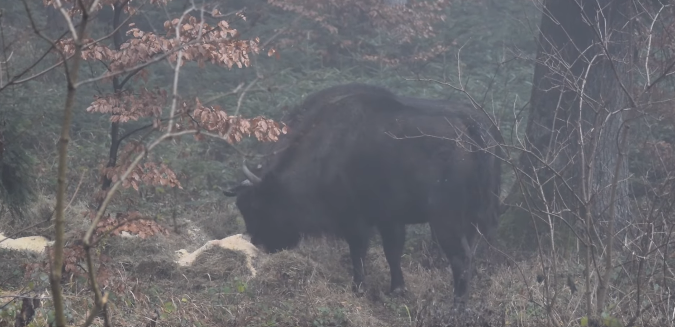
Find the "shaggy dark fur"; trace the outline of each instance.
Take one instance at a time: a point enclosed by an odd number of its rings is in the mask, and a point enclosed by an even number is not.
[[[472,262],[470,248],[477,238],[477,228],[483,233],[491,235],[497,223],[501,171],[496,142],[498,136],[491,123],[483,114],[466,106],[445,101],[400,97],[380,87],[360,84],[349,84],[328,88],[311,95],[292,113],[287,122],[289,133],[276,142],[258,171],[260,182],[244,183],[226,194],[238,196],[237,205],[243,216],[253,243],[273,252],[296,246],[303,235],[317,236],[327,234],[344,238],[349,245],[353,268],[354,286],[359,291],[364,278],[363,263],[372,229],[377,229],[381,235],[386,257],[390,267],[392,292],[404,288],[401,258],[405,240],[405,224],[429,223],[434,234],[451,263],[456,299],[462,298],[467,294]]]

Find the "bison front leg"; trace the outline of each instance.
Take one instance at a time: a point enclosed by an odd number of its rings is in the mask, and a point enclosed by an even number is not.
[[[349,247],[353,270],[353,280],[352,289],[357,295],[361,295],[365,293],[364,281],[365,275],[364,261],[368,249],[369,237],[362,235],[349,237],[347,240]]]
[[[405,226],[401,224],[394,224],[390,225],[382,225],[378,226],[382,239],[384,251],[390,269],[391,283],[390,290],[392,294],[397,294],[405,291],[405,286],[401,266],[401,259],[403,252],[405,240]]]
[[[471,278],[471,258],[464,255],[454,255],[450,260],[452,272],[453,272],[454,288],[455,303],[463,303],[465,302],[469,292],[469,285]]]
[[[466,236],[459,236],[454,235],[444,238],[439,238],[439,242],[450,262],[453,275],[455,303],[464,303],[469,292],[469,284],[471,279],[472,265],[472,253]]]

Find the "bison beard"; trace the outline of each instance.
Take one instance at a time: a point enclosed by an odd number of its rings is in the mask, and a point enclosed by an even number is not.
[[[354,289],[363,291],[364,271],[363,264],[372,230],[377,229],[380,233],[391,276],[391,292],[404,289],[401,260],[405,239],[405,224],[429,223],[432,231],[450,262],[453,273],[455,300],[463,300],[468,293],[472,260],[471,246],[477,241],[478,232],[492,236],[497,224],[501,172],[496,143],[498,135],[487,117],[472,108],[446,101],[399,97],[380,87],[360,84],[350,84],[331,87],[311,95],[292,112],[288,121],[289,133],[270,145],[257,177],[244,164],[244,173],[249,179],[225,194],[238,196],[236,203],[244,219],[253,244],[272,252],[295,247],[303,235],[316,236],[327,234],[337,235],[348,242],[353,268]]]

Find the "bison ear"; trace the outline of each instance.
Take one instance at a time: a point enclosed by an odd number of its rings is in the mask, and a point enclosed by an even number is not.
[[[250,187],[254,185],[247,179],[246,179],[238,185],[225,190],[223,190],[223,194],[228,197],[234,197],[238,196],[241,192]]]

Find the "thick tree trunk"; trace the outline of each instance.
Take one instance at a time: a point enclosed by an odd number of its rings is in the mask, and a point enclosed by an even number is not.
[[[525,184],[525,197],[534,212],[546,221],[546,212],[569,218],[588,212],[595,221],[606,221],[613,218],[624,222],[629,216],[628,185],[625,181],[629,171],[625,160],[617,170],[620,131],[624,120],[621,110],[630,107],[629,98],[623,85],[629,85],[627,72],[631,53],[628,10],[629,0],[545,0],[530,103],[531,108],[524,144],[528,150],[520,158],[521,179]],[[608,217],[614,171],[620,172],[616,192],[614,217]]]

